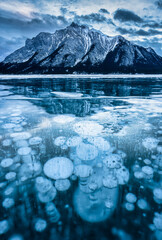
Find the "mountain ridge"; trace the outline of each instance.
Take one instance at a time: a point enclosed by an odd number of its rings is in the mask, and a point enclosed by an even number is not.
[[[105,74],[110,73],[162,73],[162,57],[156,54],[156,52],[151,48],[146,48],[132,43],[120,35],[113,37],[108,36],[97,30],[93,29],[89,29],[89,27],[85,25],[80,25],[73,23],[64,29],[58,30],[54,33],[41,32],[35,37],[31,39],[26,39],[25,46],[15,51],[6,57],[0,64],[0,73],[9,74],[45,73],[64,74],[71,73],[101,73]]]

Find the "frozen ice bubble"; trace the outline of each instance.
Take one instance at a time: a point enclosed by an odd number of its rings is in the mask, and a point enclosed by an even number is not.
[[[159,140],[155,138],[149,137],[147,138],[145,138],[142,142],[143,145],[146,149],[151,150],[156,148],[159,142]]]
[[[29,144],[32,145],[38,145],[42,143],[42,138],[38,137],[34,137],[29,139]]]
[[[58,179],[57,181],[56,179],[55,186],[58,191],[65,191],[69,189],[71,185],[69,180],[67,179]]]
[[[13,198],[5,198],[3,202],[2,201],[2,206],[7,209],[13,207],[15,203],[15,202]]]
[[[37,177],[36,180],[36,188],[39,192],[44,193],[48,192],[52,187],[53,186],[51,181],[46,178],[42,177]]]
[[[155,213],[155,215],[153,221],[154,224],[156,229],[157,229],[161,231],[162,231],[162,213],[158,214],[160,213]]]
[[[16,141],[16,146],[17,148],[26,147],[28,146],[28,142],[25,140],[20,140]]]
[[[161,153],[162,153],[162,146],[158,146],[157,149],[158,152]]]
[[[113,176],[109,175],[111,176],[108,176],[104,178],[103,179],[103,186],[107,188],[114,188],[118,186],[118,184],[117,179]]]
[[[57,192],[55,187],[53,186],[52,186],[49,191],[44,193],[40,192],[38,193],[38,197],[40,201],[40,202],[45,203],[52,201],[53,201],[56,196]]]
[[[2,166],[0,167],[6,168],[10,167],[13,163],[13,159],[9,158],[4,159],[2,160],[0,165]]]
[[[53,118],[53,121],[59,124],[67,124],[74,121],[75,119],[75,117],[71,115],[57,115],[57,116]]]
[[[44,169],[43,167],[44,173],[45,175],[50,178],[55,179],[65,179],[71,176],[73,172],[73,164],[71,160],[67,158],[63,157],[55,157],[55,158],[48,160],[44,165]]]
[[[89,137],[88,139],[88,143],[89,142],[99,148],[100,150],[105,151],[111,150],[110,149],[111,147],[109,142],[104,139],[105,138],[99,137]]]
[[[38,232],[42,232],[46,229],[47,225],[47,222],[45,220],[38,218],[40,219],[37,219],[36,223],[35,221],[35,230]]]
[[[5,234],[9,229],[9,225],[7,220],[3,220],[1,221],[0,222],[0,235]]]
[[[5,179],[11,181],[15,180],[16,178],[16,173],[14,172],[9,172],[5,175]]]
[[[10,134],[10,137],[13,138],[14,141],[25,140],[29,139],[31,136],[32,135],[28,132],[20,132],[18,133],[14,133]]]
[[[22,156],[29,155],[31,151],[31,148],[29,147],[22,147],[18,149],[18,154]]]
[[[107,166],[105,167],[112,168],[120,168],[122,166],[123,162],[121,156],[117,154],[111,154],[107,156],[103,161],[103,163]]]
[[[95,159],[98,155],[98,151],[96,147],[94,145],[81,143],[81,144],[77,146],[76,151],[77,156],[82,160],[88,161],[91,160]]]
[[[148,202],[147,204],[146,200],[142,199],[140,199],[137,201],[137,205],[140,209],[145,210],[149,209],[148,208]]]
[[[136,198],[135,194],[131,193],[127,193],[126,197],[126,201],[130,203],[135,203],[137,200],[137,196]]]
[[[4,194],[5,196],[9,196],[9,195],[13,194],[14,190],[14,188],[10,186],[9,186],[5,189]]]
[[[134,211],[135,207],[134,204],[127,202],[126,204],[125,202],[125,207],[127,211]]]
[[[56,205],[52,202],[48,202],[46,205],[46,207],[45,207],[47,215],[50,216],[50,221],[54,223],[58,222],[60,218],[60,214],[55,206]]]
[[[54,144],[57,146],[61,146],[65,144],[66,140],[66,137],[62,136],[59,137],[58,137],[54,140]]]
[[[75,136],[71,137],[67,140],[66,145],[69,147],[74,147],[78,145],[82,142],[82,138],[78,136]]]
[[[8,240],[24,240],[24,238],[19,234],[15,234],[11,236],[10,236]]]
[[[6,139],[2,141],[2,145],[5,147],[7,147],[11,146],[12,142],[11,139]]]
[[[134,174],[135,178],[140,179],[144,178],[144,173],[141,171],[135,171]]]
[[[116,176],[118,180],[118,182],[121,186],[122,185],[126,184],[129,180],[129,170],[125,167],[124,166],[116,170]]]
[[[3,128],[6,129],[12,129],[16,127],[16,125],[12,123],[7,123],[3,125]]]
[[[147,159],[144,159],[144,162],[146,165],[150,165],[151,164],[151,160]]]
[[[95,136],[101,133],[103,129],[103,126],[97,123],[98,122],[90,121],[81,121],[83,122],[79,122],[74,125],[74,131],[80,135],[83,136]]]
[[[85,165],[81,164],[83,165],[77,165],[74,170],[75,175],[81,178],[86,178],[90,176],[90,174],[91,176],[93,172],[93,168],[92,167],[88,165]]]
[[[21,125],[14,128],[15,133],[16,132],[20,132],[23,131],[23,127]]]
[[[153,191],[154,198],[155,202],[156,202],[160,204],[162,204],[162,188],[155,188]]]
[[[142,168],[142,172],[146,174],[147,175],[152,175],[153,173],[154,172],[152,167],[148,166],[143,166]]]
[[[30,169],[31,173],[32,171],[35,176],[41,173],[42,169],[42,166],[40,162],[38,161],[33,160],[33,162],[26,163],[28,164],[29,171]]]

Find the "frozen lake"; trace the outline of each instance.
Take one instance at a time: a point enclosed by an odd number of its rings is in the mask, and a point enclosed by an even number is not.
[[[116,239],[122,240],[153,239],[162,240],[162,117],[162,75],[137,75],[81,76],[45,76],[41,75],[27,76],[20,76],[7,75],[0,77],[0,239],[5,240],[85,240],[99,240]]]

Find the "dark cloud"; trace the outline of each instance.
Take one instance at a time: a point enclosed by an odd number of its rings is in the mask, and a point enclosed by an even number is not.
[[[110,14],[108,10],[103,8],[102,8],[98,11],[101,12],[99,13]]]
[[[99,23],[104,23],[111,24],[115,26],[115,25],[110,18],[106,18],[106,17],[99,13],[90,13],[92,14],[78,16],[78,15],[75,16],[74,21],[78,23],[82,23],[83,22],[88,24]]]
[[[30,19],[24,19],[20,17],[18,18],[12,17],[14,16],[8,17],[2,17],[0,15],[0,24],[1,34],[6,33],[6,29],[10,34],[16,34],[25,35],[29,36],[29,37],[38,33],[41,31],[48,31],[53,32],[57,29],[61,28],[67,25],[68,25],[68,23],[65,17],[61,15],[62,16],[53,16],[53,15],[33,13],[33,18],[29,20]]]
[[[132,34],[134,31],[132,29],[128,29],[120,27],[118,27],[117,26],[116,31],[123,35],[128,34]]]
[[[117,9],[114,14],[114,19],[117,20],[121,21],[122,22],[130,22],[139,23],[143,22],[143,19],[137,15],[133,12],[125,9]]]
[[[154,30],[155,29],[150,29],[147,31],[146,31],[142,29],[141,29],[137,31],[136,30],[135,35],[144,36],[153,36],[162,34],[162,31]]]
[[[153,36],[162,34],[162,31],[161,31],[154,29],[150,29],[147,31],[146,31],[142,29],[136,30],[137,29],[128,28],[130,29],[119,27],[118,28],[117,26],[116,31],[123,35],[128,34],[132,36]]]
[[[162,10],[162,0],[159,0],[155,2],[156,5],[158,9]]]
[[[157,28],[162,28],[162,21],[158,22],[154,21],[150,21],[146,22],[146,23],[141,26],[143,27],[147,27],[152,28],[156,29],[155,28],[159,29]]]

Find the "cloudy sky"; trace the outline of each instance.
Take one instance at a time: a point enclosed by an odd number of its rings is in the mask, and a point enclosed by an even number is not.
[[[34,37],[40,32],[55,32],[56,29],[61,29],[72,23],[73,21],[79,24],[86,24],[93,28],[95,28],[110,36],[121,35],[129,40],[146,47],[151,46],[158,54],[162,56],[162,0],[4,0],[0,2],[0,60],[3,60],[5,56],[24,45],[26,39]]]

